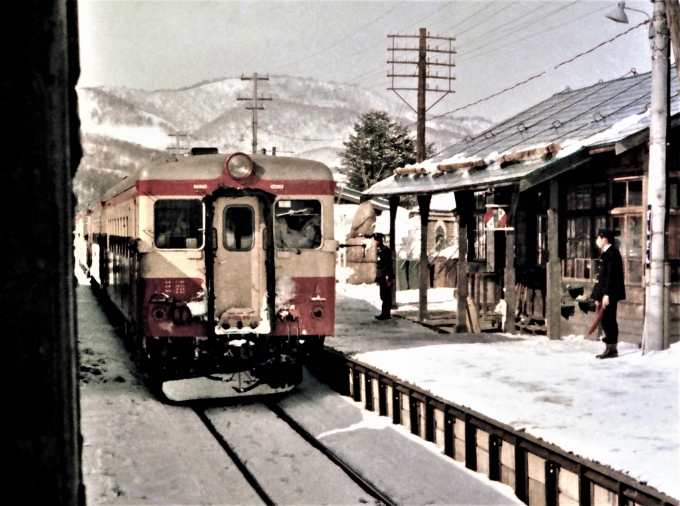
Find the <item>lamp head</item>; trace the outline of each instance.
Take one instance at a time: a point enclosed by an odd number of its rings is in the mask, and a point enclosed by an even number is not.
[[[628,24],[628,18],[624,10],[625,8],[625,2],[618,2],[617,7],[608,12],[605,16],[610,19],[616,22],[621,23]]]

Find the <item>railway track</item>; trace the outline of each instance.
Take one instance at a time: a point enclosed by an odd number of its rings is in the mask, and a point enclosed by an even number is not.
[[[491,479],[509,485],[522,502],[533,505],[552,506],[575,504],[590,506],[602,504],[623,506],[644,505],[671,506],[680,504],[677,500],[653,488],[611,468],[567,452],[556,446],[489,418],[480,413],[435,396],[421,388],[326,348],[323,357],[315,371],[316,376],[336,391],[361,403],[368,410],[390,418],[394,424],[406,426],[411,433],[438,445],[444,454],[464,464],[467,468],[484,474]]]
[[[276,403],[269,401],[264,404],[267,410],[272,413],[317,452],[338,468],[369,497],[373,499],[374,503],[388,506],[395,505],[395,502],[359,472],[353,468],[334,452],[316,438],[290,416]],[[210,407],[196,404],[192,409],[231,459],[249,484],[266,505],[272,505],[285,502],[276,497],[276,493],[267,490],[265,470],[257,468],[256,464],[248,466],[251,460],[239,454],[239,452],[209,414]],[[315,503],[312,498],[308,503]],[[364,499],[359,502],[366,502]]]

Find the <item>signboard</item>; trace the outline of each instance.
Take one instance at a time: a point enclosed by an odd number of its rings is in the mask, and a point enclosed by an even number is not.
[[[487,209],[484,218],[485,226],[487,230],[514,230],[514,227],[507,227],[507,214],[504,209],[498,206],[491,207],[487,205]]]
[[[652,206],[648,204],[647,209],[647,223],[646,238],[646,242],[645,265],[648,270],[651,264],[651,232],[652,234],[651,225],[651,217],[652,213],[651,212]]]

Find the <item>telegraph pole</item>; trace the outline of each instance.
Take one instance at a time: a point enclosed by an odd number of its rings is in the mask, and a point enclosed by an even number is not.
[[[257,85],[258,81],[268,81],[269,77],[258,77],[258,73],[254,73],[252,77],[247,77],[241,76],[241,80],[244,81],[253,80],[253,97],[237,97],[237,100],[245,100],[252,101],[252,105],[245,108],[248,110],[252,110],[252,131],[253,135],[252,146],[252,153],[257,154],[257,110],[264,110],[263,106],[259,105],[259,101],[271,101],[273,97],[262,97],[258,96]]]
[[[429,36],[425,28],[420,28],[419,35],[387,35],[393,41],[388,49],[391,53],[391,58],[387,63],[392,65],[391,71],[387,76],[392,79],[390,90],[394,91],[417,115],[417,162],[422,162],[425,158],[425,142],[426,112],[433,107],[449,94],[454,92],[451,86],[455,78],[452,74],[452,68],[456,66],[453,60],[453,55],[457,53],[451,44],[457,39],[451,37]],[[415,109],[400,95],[399,91],[417,91],[417,108]],[[394,78],[412,78],[417,77],[418,83],[416,88],[410,87],[396,86]],[[418,51],[418,60],[399,60],[396,56],[396,51]],[[417,65],[417,74],[396,73],[395,65]],[[418,47],[400,47],[396,45],[396,39],[413,39],[418,38]],[[426,106],[426,94],[428,92],[443,93],[428,109]],[[446,81],[446,86],[441,90],[437,84],[434,88],[428,88],[427,79]],[[444,67],[446,71],[444,76],[440,76],[438,71],[433,74],[428,71],[428,67]],[[440,54],[444,56],[445,61],[440,62],[437,56],[434,62],[428,57],[428,53]],[[429,40],[438,43],[435,47],[430,47]]]
[[[187,136],[187,134],[182,132],[178,132],[173,134],[169,134],[170,137],[175,137],[176,139],[176,145],[174,148],[172,147],[166,148],[170,150],[173,149],[176,149],[176,154],[178,157],[181,153],[181,149],[186,149],[186,147],[181,147],[180,144],[180,138],[184,137],[185,139]]]
[[[664,265],[666,250],[665,232],[666,224],[666,171],[668,110],[669,70],[669,32],[667,24],[664,0],[655,0],[652,22],[653,32],[652,45],[652,82],[651,87],[649,158],[648,181],[648,220],[646,266],[646,290],[645,315],[643,333],[643,352],[663,350],[664,322],[663,314],[664,302]]]

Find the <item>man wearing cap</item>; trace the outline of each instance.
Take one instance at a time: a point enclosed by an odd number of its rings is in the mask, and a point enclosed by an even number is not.
[[[382,303],[382,313],[374,318],[379,320],[386,320],[391,318],[391,300],[392,302],[391,286],[395,276],[394,273],[392,251],[388,247],[384,245],[384,241],[383,234],[374,234],[374,238],[376,242],[377,252],[376,277],[375,280],[378,284],[380,289],[380,296]]]
[[[602,316],[601,323],[605,336],[602,340],[606,345],[605,351],[597,356],[598,359],[614,358],[618,356],[617,348],[618,336],[617,311],[618,301],[626,299],[624,280],[623,261],[620,253],[614,246],[614,232],[606,229],[600,229],[597,234],[596,243],[601,252],[601,263],[597,277],[597,282],[592,291],[590,298],[595,300],[597,305],[601,304],[604,309]]]

